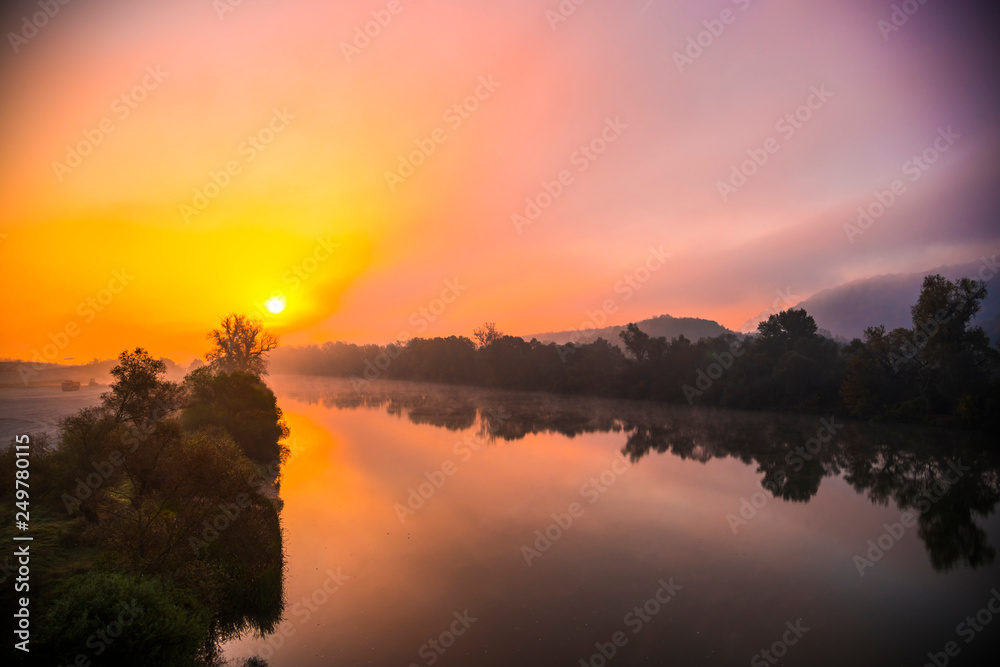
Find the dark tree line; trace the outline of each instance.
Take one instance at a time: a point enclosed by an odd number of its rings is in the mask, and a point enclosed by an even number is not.
[[[585,344],[545,344],[499,333],[491,322],[476,332],[476,341],[463,336],[411,340],[383,346],[331,343],[300,348],[278,348],[272,362],[284,373],[348,377],[358,389],[380,378],[472,385],[507,389],[654,400],[672,403],[761,410],[832,410],[857,417],[980,426],[995,422],[1000,411],[1000,355],[981,328],[970,326],[987,292],[984,283],[966,278],[953,283],[938,275],[926,276],[918,302],[912,307],[913,326],[886,332],[882,326],[869,327],[864,337],[843,345],[818,333],[815,320],[800,308],[783,311],[760,323],[756,334],[744,337],[730,334],[693,341],[681,336],[670,340],[645,334],[633,323],[620,333],[625,351],[603,339]]]

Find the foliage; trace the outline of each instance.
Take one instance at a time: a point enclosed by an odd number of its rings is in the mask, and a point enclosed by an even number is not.
[[[254,375],[244,372],[226,373],[215,371],[210,367],[203,367],[191,372],[185,379],[184,385],[188,393],[189,399],[181,417],[184,427],[191,430],[215,426],[224,429],[250,460],[266,465],[284,460],[287,453],[280,440],[289,435],[274,393]]]
[[[1000,352],[990,347],[988,338],[981,328],[969,326],[987,293],[985,283],[964,278],[954,283],[937,274],[925,278],[920,296],[911,310],[913,325],[911,329],[899,328],[887,333],[884,327],[871,327],[865,331],[864,339],[852,341],[848,373],[841,391],[844,402],[851,414],[861,417],[879,416],[898,419],[915,419],[921,417],[967,425],[983,425],[991,419],[998,401],[998,371],[1000,367]]]
[[[83,654],[93,664],[128,664],[158,666],[193,665],[204,644],[204,627],[210,622],[210,614],[191,593],[177,588],[160,578],[121,574],[89,573],[68,579],[58,597],[37,624],[39,635],[33,643],[33,654],[38,658],[47,658],[55,664],[75,664],[76,656]]]
[[[258,378],[267,373],[267,363],[266,354],[277,347],[278,339],[274,334],[264,329],[262,322],[239,314],[228,314],[221,322],[221,328],[211,331],[208,335],[214,346],[204,357],[213,371],[229,373],[236,372],[248,373]]]
[[[503,334],[498,331],[494,322],[486,322],[482,327],[474,330],[473,334],[480,348],[488,347],[495,342],[503,338]]]
[[[765,321],[759,323],[758,330],[760,343],[772,348],[788,350],[797,342],[815,337],[817,333],[817,326],[813,318],[802,309],[789,309],[772,315]]]
[[[37,608],[48,610],[32,650],[53,660],[74,659],[95,633],[116,621],[123,601],[137,599],[145,612],[101,651],[101,664],[200,665],[214,656],[213,644],[228,633],[246,629],[272,630],[283,612],[283,552],[278,509],[270,479],[264,479],[256,462],[272,463],[275,471],[287,452],[278,441],[288,433],[273,393],[250,371],[226,374],[205,366],[190,373],[183,387],[163,380],[165,364],[140,348],[120,354],[110,391],[102,395],[102,404],[78,412],[60,422],[59,448],[51,448],[43,437],[32,442],[32,501],[42,519],[40,533],[51,534],[53,543],[32,575],[45,584],[35,595]],[[0,454],[0,470],[14,471],[12,448]],[[185,409],[178,420],[178,405]],[[89,569],[85,576],[70,576]]]
[[[641,361],[648,359],[650,356],[650,336],[639,329],[635,323],[630,323],[619,334],[626,348],[636,360]]]
[[[118,356],[119,363],[111,369],[110,373],[115,379],[111,386],[111,391],[102,394],[103,406],[112,412],[115,421],[128,421],[137,426],[145,425],[155,421],[158,417],[175,410],[178,387],[173,383],[163,381],[160,377],[166,373],[166,363],[162,360],[154,360],[143,348],[136,348],[133,352],[125,351]]]

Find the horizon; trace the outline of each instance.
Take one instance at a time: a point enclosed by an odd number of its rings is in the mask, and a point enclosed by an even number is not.
[[[576,327],[528,334],[513,333],[500,330],[500,334],[513,336],[529,341],[539,337],[541,342],[552,342],[548,337],[557,337],[567,334],[583,334],[578,341],[589,340],[587,333],[625,327],[631,323],[640,324],[666,318],[674,320],[693,320],[717,325],[727,333],[741,336],[755,335],[757,325],[766,321],[770,316],[785,310],[807,310],[805,303],[817,295],[835,293],[838,289],[861,285],[881,279],[933,275],[943,272],[958,275],[953,269],[970,267],[976,263],[970,262],[959,265],[939,266],[934,269],[905,274],[901,273],[883,274],[824,289],[804,299],[789,300],[790,293],[775,292],[778,296],[772,306],[749,318],[738,328],[728,327],[715,320],[693,315],[676,315],[664,313],[622,321],[608,321],[611,316],[600,308],[587,312],[587,319]],[[414,335],[385,340],[357,339],[330,339],[298,344],[284,344],[279,341],[278,347],[302,348],[330,343],[341,343],[360,346],[372,344],[383,346],[420,338],[453,337],[473,338],[472,332],[442,331],[431,335]],[[988,286],[997,275],[995,253],[992,258],[982,257],[978,263],[979,272],[961,271],[971,278],[981,280]],[[86,362],[68,358],[48,360],[41,363],[57,366],[84,366],[114,362],[118,354],[103,358],[93,358]],[[153,356],[170,362],[181,368],[189,367],[196,361],[204,362],[205,354],[175,357],[154,354]],[[821,325],[818,333],[829,338],[845,342],[858,337],[845,334],[843,330],[831,329]],[[32,364],[36,370],[43,366],[29,358],[0,357],[0,363]],[[983,326],[985,313],[981,312],[971,319],[974,326]],[[1000,332],[994,324],[993,331],[987,331],[995,341],[1000,337]],[[622,342],[613,336],[612,344],[622,348]],[[59,339],[50,338],[50,343],[61,344]],[[868,323],[874,327],[885,321]],[[996,303],[998,296],[994,294],[991,302]],[[598,317],[606,318],[597,323]]]
[[[46,363],[56,366],[86,366],[95,364],[115,363],[117,355],[105,358],[94,358],[89,361],[78,361],[71,359],[64,359]],[[305,347],[309,345],[322,345],[326,343],[341,343],[357,345],[374,344],[381,346],[399,341],[390,341],[380,342],[361,340],[331,340],[301,345],[284,345],[279,342],[279,347]],[[171,362],[180,367],[186,367],[197,361],[204,361],[204,355],[196,356],[186,359],[177,359],[167,356],[159,356],[153,353],[154,357]],[[505,335],[509,335],[531,341],[529,336],[534,336],[586,331],[581,329],[568,329],[563,331],[544,332],[524,335],[501,332]],[[685,319],[692,319],[719,324],[711,320],[693,317],[676,317],[665,313],[633,321],[639,323],[660,318]],[[30,359],[2,357],[0,363],[32,363]],[[607,328],[624,327],[629,323],[610,323],[601,327],[589,329],[595,331]],[[472,339],[472,331],[467,334],[455,332],[450,334],[443,332],[441,337],[457,336]],[[726,329],[730,333],[740,334],[742,332]]]

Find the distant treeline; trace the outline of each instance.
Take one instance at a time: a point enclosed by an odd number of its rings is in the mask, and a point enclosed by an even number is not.
[[[111,368],[117,364],[115,359],[100,360],[96,358],[85,364],[77,364],[73,365],[47,361],[43,354],[47,354],[54,358],[56,347],[52,345],[45,345],[40,352],[36,350],[29,360],[8,360],[0,361],[0,387],[49,386],[56,386],[66,380],[74,380],[86,384],[91,379],[102,385],[109,381]],[[176,381],[185,377],[185,369],[169,359],[163,358],[166,379]]]
[[[730,333],[693,342],[682,336],[670,340],[651,337],[631,323],[620,333],[625,351],[603,339],[584,344],[545,344],[499,333],[491,323],[475,332],[474,340],[463,336],[412,340],[381,346],[329,342],[319,346],[280,348],[271,355],[275,372],[348,377],[359,388],[380,378],[638,399],[761,410],[834,411],[862,418],[979,426],[997,422],[1000,408],[1000,351],[991,347],[987,334],[970,324],[987,293],[985,283],[965,278],[953,283],[939,275],[926,276],[918,301],[911,309],[913,327],[886,331],[882,325],[869,327],[862,338],[845,345],[818,334],[815,320],[803,310],[785,310],[760,323],[757,333],[743,338]]]

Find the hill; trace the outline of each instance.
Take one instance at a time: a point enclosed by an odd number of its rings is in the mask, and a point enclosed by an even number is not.
[[[979,279],[981,269],[983,278],[989,278],[987,284],[989,294],[973,324],[983,327],[993,341],[1000,340],[1000,280],[996,275],[990,276],[990,270],[984,261],[946,266],[915,273],[882,275],[855,281],[821,291],[797,304],[795,308],[803,308],[813,317],[820,328],[829,330],[834,336],[849,339],[862,336],[864,329],[870,326],[882,324],[888,329],[912,326],[910,307],[916,302],[925,276],[938,273],[951,280],[967,277]],[[738,329],[743,332],[755,331],[758,322],[766,318],[773,311],[765,311],[756,317],[748,320]]]
[[[702,338],[714,337],[727,333],[734,333],[712,320],[687,317],[676,318],[669,315],[663,315],[640,321],[636,323],[641,330],[652,337],[665,337],[668,341],[682,335],[694,342]],[[520,336],[527,341],[534,339],[544,343],[553,342],[559,344],[565,344],[570,342],[583,344],[591,342],[599,338],[603,338],[618,346],[623,348],[619,334],[626,325],[617,325],[604,328],[553,332]]]

